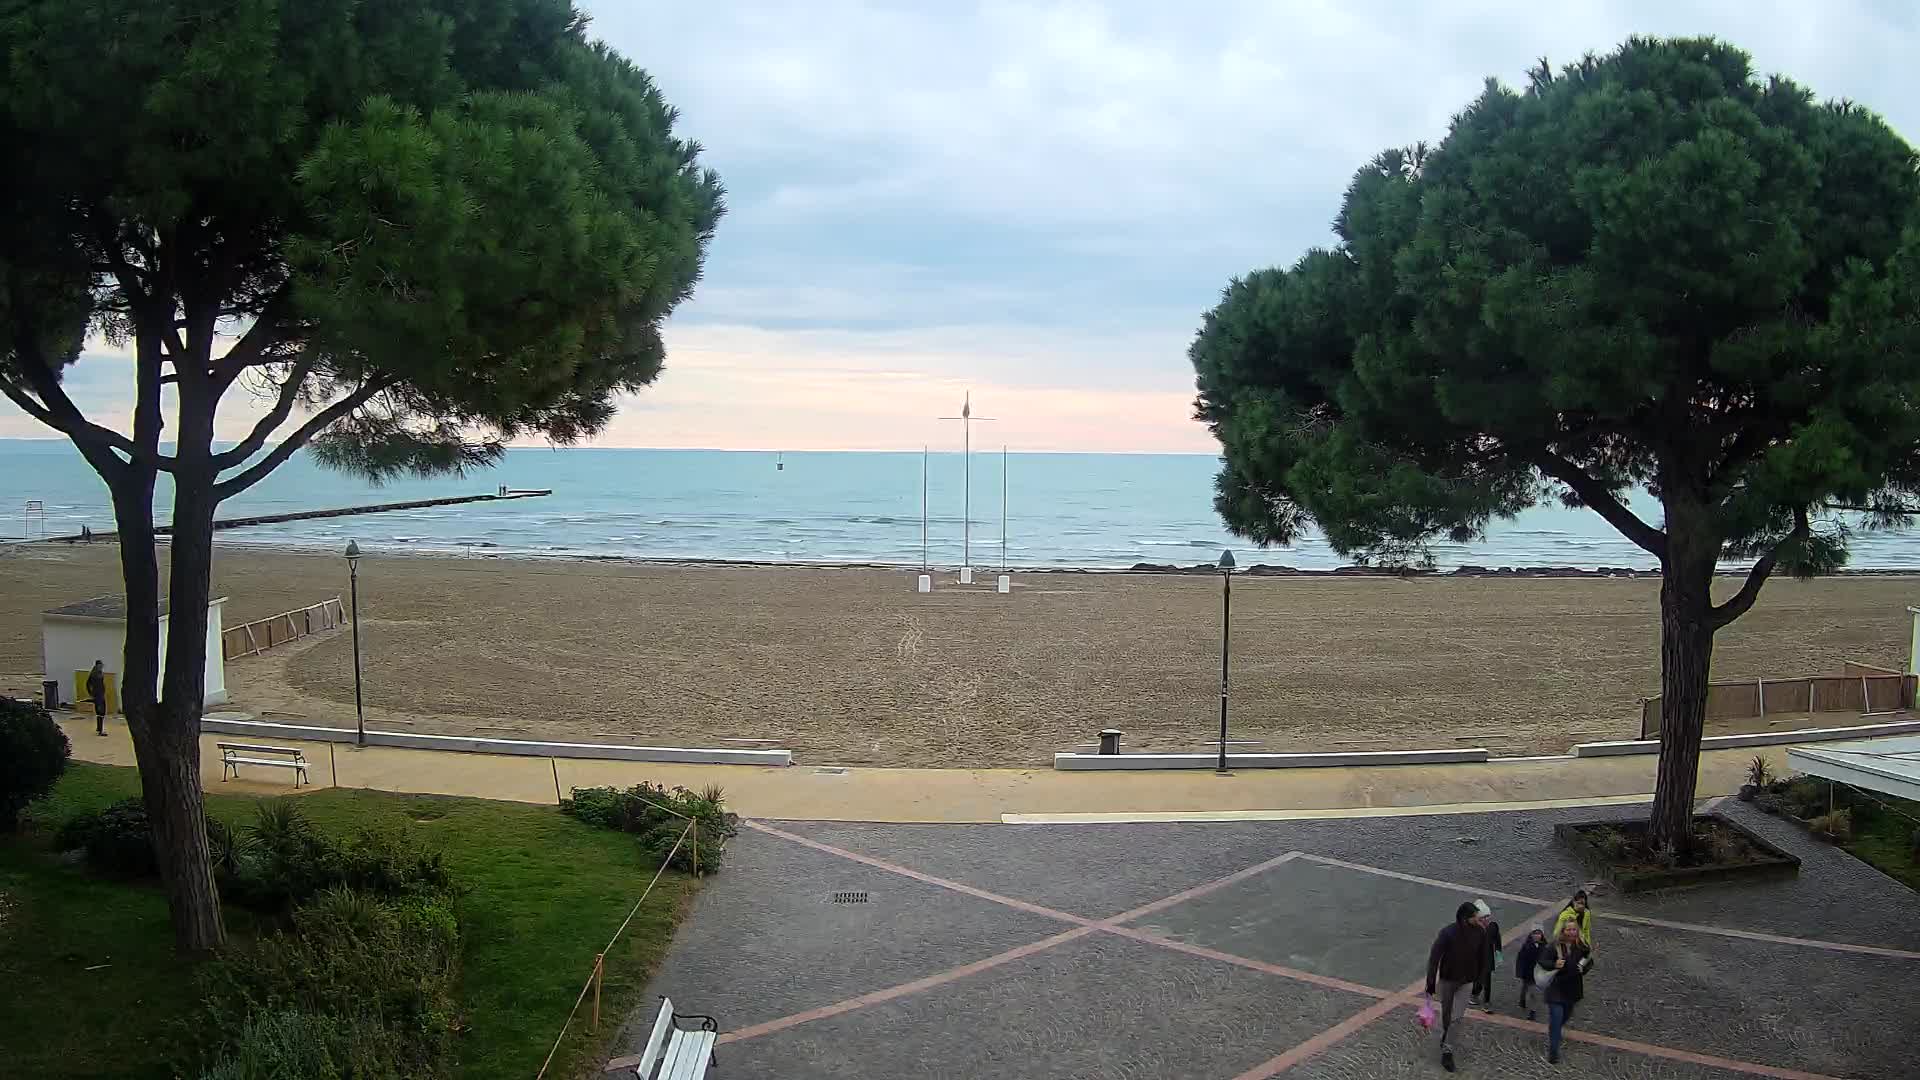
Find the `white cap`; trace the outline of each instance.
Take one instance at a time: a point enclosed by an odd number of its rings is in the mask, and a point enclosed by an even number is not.
[[[1476,899],[1473,903],[1477,914],[1482,917],[1489,917],[1493,914],[1492,910],[1486,902],[1482,899]]]

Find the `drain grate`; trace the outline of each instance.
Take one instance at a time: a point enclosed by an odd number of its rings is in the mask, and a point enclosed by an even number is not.
[[[842,891],[831,893],[830,902],[836,904],[864,904],[869,902],[869,893],[864,891]]]

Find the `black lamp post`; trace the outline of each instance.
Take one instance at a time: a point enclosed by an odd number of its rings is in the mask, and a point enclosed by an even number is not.
[[[1229,680],[1231,576],[1235,563],[1231,550],[1223,550],[1218,564],[1222,573],[1223,595],[1222,654],[1220,688],[1220,730],[1216,774],[1228,776],[1227,757]]]
[[[361,553],[355,541],[350,540],[344,552],[350,571],[350,589],[352,605],[352,633],[355,685],[355,699],[357,719],[356,746],[362,748],[366,745],[366,737],[362,699],[360,645],[358,626],[357,566]]]

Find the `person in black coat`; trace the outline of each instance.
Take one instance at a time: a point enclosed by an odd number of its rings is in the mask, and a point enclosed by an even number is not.
[[[1538,958],[1547,945],[1545,929],[1536,925],[1518,951],[1515,974],[1521,985],[1519,1005],[1525,1012],[1528,1020],[1537,1020],[1535,1001],[1540,999],[1542,991],[1534,980]]]
[[[1480,914],[1473,902],[1459,905],[1454,922],[1440,930],[1430,950],[1426,979],[1426,994],[1430,999],[1438,990],[1440,997],[1441,1040],[1441,1065],[1448,1071],[1455,1071],[1454,1053],[1450,1039],[1451,1026],[1456,1017],[1455,1003],[1460,989],[1469,989],[1487,976],[1491,955],[1486,943],[1485,917]]]
[[[1473,985],[1470,1001],[1482,1011],[1490,1013],[1492,1009],[1492,982],[1493,974],[1503,962],[1503,941],[1501,927],[1493,918],[1490,906],[1482,899],[1476,899],[1473,903],[1485,933],[1487,957],[1487,965],[1483,974]]]
[[[96,734],[104,737],[104,718],[106,714],[106,688],[103,661],[97,658],[86,680],[86,690],[96,712]]]
[[[1578,926],[1569,922],[1562,925],[1559,939],[1541,950],[1536,962],[1539,968],[1554,972],[1544,994],[1549,1010],[1549,1062],[1557,1064],[1564,1026],[1571,1018],[1584,992],[1584,976],[1591,963],[1589,956],[1590,951],[1582,939]]]

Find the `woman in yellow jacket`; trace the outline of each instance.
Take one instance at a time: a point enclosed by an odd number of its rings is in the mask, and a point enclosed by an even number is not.
[[[1592,928],[1593,921],[1587,892],[1583,889],[1576,892],[1569,903],[1560,913],[1556,919],[1550,941],[1560,941],[1562,928],[1571,922],[1578,927],[1582,943],[1590,953],[1594,946]]]

